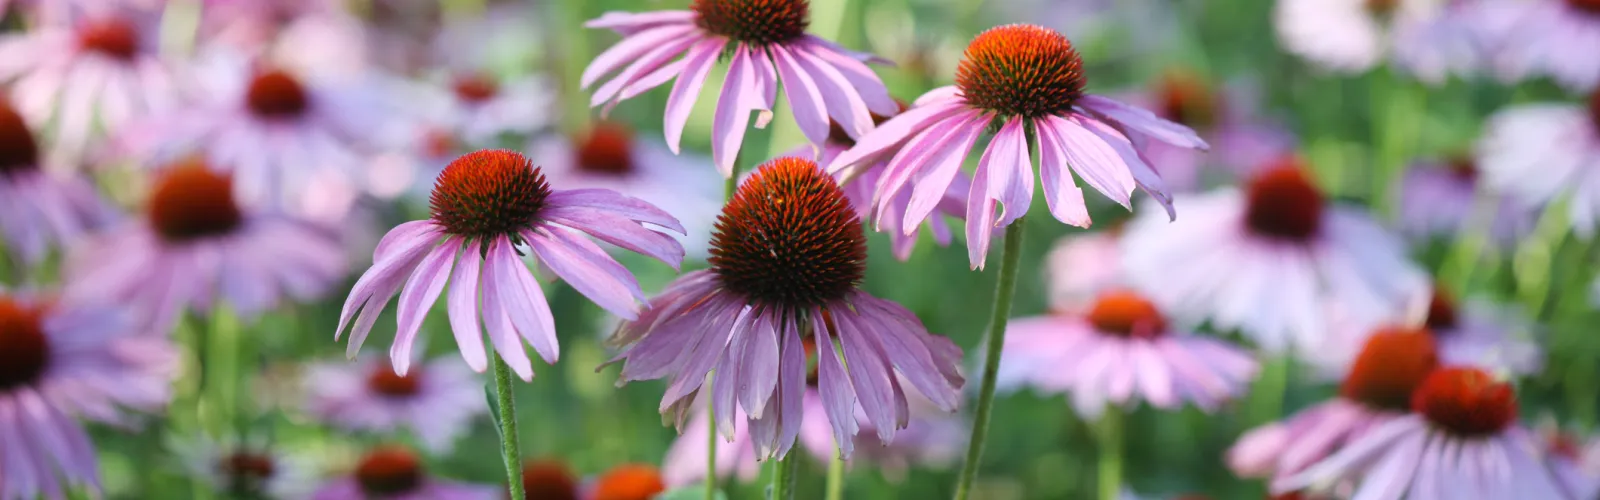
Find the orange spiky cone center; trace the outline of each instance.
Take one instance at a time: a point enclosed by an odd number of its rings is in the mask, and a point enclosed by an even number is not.
[[[1123,290],[1118,290],[1102,294],[1090,310],[1086,319],[1100,332],[1111,335],[1134,338],[1154,338],[1165,334],[1167,329],[1166,320],[1154,303],[1134,292]]]
[[[420,369],[413,368],[405,375],[400,375],[389,365],[381,363],[373,369],[367,380],[369,389],[376,394],[393,398],[405,398],[417,395],[421,389]]]
[[[809,2],[805,0],[693,0],[690,9],[698,15],[696,22],[699,27],[712,34],[726,37],[736,41],[760,46],[790,42],[803,36],[809,22]]]
[[[1416,391],[1411,402],[1412,410],[1422,415],[1434,426],[1458,436],[1469,438],[1484,437],[1497,434],[1510,425],[1517,417],[1516,393],[1509,383],[1499,380],[1481,369],[1466,367],[1445,367],[1431,373]]]
[[[1437,349],[1433,335],[1425,329],[1389,327],[1380,329],[1369,337],[1340,387],[1340,396],[1375,409],[1394,411],[1405,411],[1412,400],[1413,392],[1438,365]]]
[[[955,82],[969,105],[996,112],[1002,116],[1031,118],[1066,113],[1084,93],[1086,82],[1079,54],[1067,38],[1054,30],[1027,24],[1013,24],[992,28],[980,34],[970,43],[957,67]]]
[[[190,158],[170,167],[154,188],[148,202],[148,216],[153,229],[163,240],[173,243],[181,243],[231,234],[243,225],[244,216],[235,199],[231,176],[213,171],[197,158]]]
[[[521,154],[507,150],[482,150],[461,156],[446,166],[437,178],[430,200],[433,220],[454,235],[485,239],[497,236],[510,236],[531,227],[551,192],[542,172]]]

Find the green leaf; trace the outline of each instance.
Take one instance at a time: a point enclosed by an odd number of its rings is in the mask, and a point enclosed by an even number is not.
[[[494,422],[494,428],[498,434],[501,428],[501,423],[498,400],[491,382],[484,385],[484,392],[489,409],[489,414]]]

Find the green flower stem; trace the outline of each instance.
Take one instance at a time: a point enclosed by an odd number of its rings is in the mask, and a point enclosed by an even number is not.
[[[707,414],[708,428],[707,453],[704,496],[705,500],[715,500],[717,495],[717,460],[718,432],[714,409],[714,398],[707,397]],[[706,380],[705,387],[711,387],[713,375],[708,375]]]
[[[789,453],[776,464],[772,478],[770,500],[794,500],[794,484],[798,461],[796,457],[803,453],[798,450],[791,449]]]
[[[842,500],[844,487],[844,461],[839,449],[836,446],[831,457],[827,473],[826,488],[826,500]]]
[[[1097,463],[1099,500],[1117,500],[1120,496],[1123,472],[1124,434],[1125,416],[1121,407],[1108,404],[1098,423],[1097,435],[1099,442],[1099,454]]]
[[[522,499],[526,497],[522,476],[522,469],[511,370],[497,352],[494,357],[493,369],[497,395],[497,403],[499,430],[503,459],[507,472],[509,497],[513,499]]]
[[[963,467],[956,490],[955,499],[962,500],[969,498],[983,452],[984,443],[993,408],[1000,357],[1012,304],[1019,268],[1027,217],[1017,219],[1007,227],[994,304],[985,349],[985,359],[978,403]]]

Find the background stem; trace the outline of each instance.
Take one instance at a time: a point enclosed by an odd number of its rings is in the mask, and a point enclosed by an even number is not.
[[[1108,404],[1098,424],[1099,454],[1097,463],[1099,500],[1117,500],[1120,496],[1122,481],[1124,438],[1124,416],[1122,408]]]
[[[827,473],[826,488],[826,500],[842,500],[844,487],[844,461],[840,451],[836,446],[831,457]]]

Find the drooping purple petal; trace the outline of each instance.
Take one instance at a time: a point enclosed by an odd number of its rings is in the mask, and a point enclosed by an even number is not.
[[[447,299],[447,306],[452,332],[465,362],[476,372],[483,372],[487,367],[487,360],[482,339],[483,334],[479,322],[478,288],[482,260],[479,243],[472,242],[465,245],[450,279],[450,288]]]
[[[664,111],[664,133],[668,147],[675,154],[680,153],[681,138],[683,130],[706,79],[727,41],[720,37],[710,37],[698,42],[690,48],[684,57],[685,65],[670,93]]]
[[[648,229],[623,217],[593,210],[558,208],[550,208],[540,211],[546,221],[575,229],[617,246],[651,257],[678,268],[685,255],[685,250],[677,240],[663,233]]]
[[[1040,152],[1040,176],[1049,210],[1056,219],[1068,224],[1084,228],[1089,227],[1092,222],[1081,189],[1077,186],[1069,169],[1066,146],[1058,136],[1056,129],[1047,123],[1036,121],[1035,130]]]
[[[671,59],[683,53],[690,46],[701,39],[697,34],[668,40],[654,47],[634,61],[613,79],[600,86],[591,97],[590,107],[605,105],[602,109],[602,116],[606,116],[619,100],[617,98],[623,89],[645,75],[666,64]]]
[[[713,328],[717,324],[730,325],[736,312],[737,303],[715,297],[707,298],[693,297],[685,301],[701,305],[673,316],[640,340],[619,357],[627,359],[620,375],[621,382],[657,379],[681,370],[694,346],[701,344],[705,337],[719,335]]]
[[[730,351],[737,354],[739,362],[738,397],[739,403],[752,418],[762,418],[767,405],[767,400],[772,397],[778,383],[780,355],[778,321],[782,320],[777,314],[768,313],[757,316],[754,324],[745,332],[748,338],[740,351]]]
[[[706,376],[726,350],[728,341],[735,328],[745,323],[745,319],[751,312],[749,307],[744,307],[736,315],[730,314],[718,315],[709,326],[709,331],[700,337],[699,341],[686,353],[686,359],[680,372],[674,376],[663,398],[663,408],[668,401],[676,401],[699,389],[704,383]]]
[[[858,138],[856,145],[838,156],[828,165],[827,171],[832,175],[848,167],[868,162],[866,160],[886,152],[909,140],[916,134],[926,129],[929,125],[946,119],[966,109],[965,103],[953,101],[913,108],[893,117],[873,129],[871,133]]]
[[[655,328],[679,316],[681,312],[700,306],[718,287],[713,274],[707,270],[699,270],[686,273],[675,280],[664,290],[649,302],[649,307],[639,313],[639,317],[634,321],[624,323],[606,343],[617,346],[630,345]]]
[[[374,263],[382,260],[387,256],[402,242],[410,241],[425,234],[439,231],[439,227],[430,219],[419,220],[406,222],[396,226],[384,235],[380,240],[375,248],[373,255]]]
[[[1194,149],[1208,150],[1210,146],[1190,128],[1162,118],[1147,110],[1122,103],[1105,97],[1094,95],[1084,95],[1076,103],[1094,113],[1104,116],[1140,133],[1175,146]]]
[[[1052,117],[1043,118],[1040,123],[1046,123],[1054,128],[1055,135],[1065,147],[1061,149],[1073,171],[1083,178],[1091,187],[1125,207],[1129,207],[1130,196],[1136,184],[1128,167],[1116,150],[1083,126],[1081,120]]]
[[[553,192],[546,200],[547,210],[555,208],[587,208],[613,213],[631,220],[660,226],[681,234],[686,234],[686,230],[674,216],[651,203],[607,189],[578,189]]]
[[[818,361],[819,379],[818,384],[824,407],[834,433],[835,442],[844,458],[852,454],[854,437],[859,429],[855,416],[856,397],[844,367],[835,353],[833,342],[833,336],[822,319],[821,310],[813,310],[812,317],[815,333]]]
[[[953,412],[961,400],[957,387],[952,387],[943,376],[932,354],[919,338],[913,328],[922,329],[921,323],[907,311],[895,304],[859,293],[853,301],[862,312],[862,320],[873,324],[890,362],[921,393],[942,410]]]
[[[952,85],[946,86],[935,88],[924,93],[920,96],[911,104],[912,108],[921,107],[944,101],[957,100],[964,99],[958,86]]]
[[[1129,138],[1113,127],[1102,122],[1091,120],[1083,120],[1083,126],[1112,148],[1122,159],[1138,186],[1152,196],[1162,206],[1169,216],[1169,220],[1175,219],[1175,212],[1172,203],[1172,196],[1159,176],[1148,164],[1135,148]]]
[[[516,329],[534,348],[548,364],[554,364],[559,358],[559,344],[556,337],[554,319],[542,290],[523,262],[514,252],[508,238],[500,237],[491,243],[486,262],[488,271],[486,282],[489,289],[498,289],[502,307]]]
[[[485,263],[485,277],[481,280],[482,292],[482,317],[490,339],[499,357],[524,381],[530,381],[533,376],[531,361],[527,354],[525,345],[518,335],[510,317],[504,309],[505,292],[495,285],[495,265],[494,256],[489,256]]]
[[[829,136],[830,126],[826,107],[819,89],[809,74],[804,71],[788,50],[781,45],[775,44],[769,47],[776,64],[776,68],[781,76],[786,96],[790,104],[798,126],[812,144],[824,144]]]
[[[729,71],[720,93],[713,119],[712,134],[712,150],[713,162],[725,178],[730,177],[748,126],[750,109],[743,104],[751,99],[744,94],[755,91],[755,71],[751,59],[750,48],[741,44],[736,48],[729,66]]]
[[[583,25],[588,28],[603,29],[612,29],[627,36],[640,30],[667,24],[693,23],[698,16],[691,10],[664,10],[640,13],[611,11],[605,13],[599,17],[588,21]]]
[[[739,370],[740,361],[736,356],[745,350],[752,336],[759,335],[759,314],[753,311],[742,316],[733,326],[725,354],[721,356],[716,365],[716,370],[712,376],[712,397],[715,422],[723,435],[731,439],[734,431],[737,400],[736,387],[743,382],[744,375]]]
[[[800,69],[810,75],[821,94],[829,115],[851,138],[859,138],[874,127],[874,121],[867,105],[847,77],[826,61],[800,48],[791,52],[795,57]],[[892,107],[887,115],[892,115],[898,107]]]
[[[889,94],[884,84],[874,71],[861,61],[837,50],[830,44],[814,43],[821,38],[813,36],[807,36],[807,43],[800,44],[796,50],[802,50],[830,66],[849,83],[849,89],[854,91],[870,112],[883,116],[891,116],[899,112],[899,106]]]
[[[403,376],[407,374],[412,360],[411,351],[424,318],[443,290],[448,280],[453,263],[461,247],[462,237],[452,236],[429,252],[421,261],[409,279],[408,284],[402,291],[397,306],[398,329],[390,351],[391,360],[396,373]]]
[[[540,260],[573,288],[607,311],[626,320],[636,319],[638,306],[634,299],[643,292],[636,292],[638,285],[630,278],[626,281],[619,280],[613,273],[612,265],[620,266],[603,253],[597,256],[570,245],[552,233],[551,228],[540,228],[536,230],[522,233]],[[558,227],[555,231],[566,232]]]
[[[595,57],[585,69],[580,78],[580,88],[588,88],[601,78],[616,71],[625,64],[637,60],[646,54],[670,41],[683,38],[697,29],[692,25],[675,24],[654,27],[624,38],[619,42]]]
[[[393,295],[397,292],[407,276],[419,263],[427,250],[438,240],[435,233],[426,233],[405,241],[396,241],[392,255],[377,263],[362,276],[353,287],[342,309],[335,340],[338,340],[352,316],[359,309],[361,314],[351,332],[348,353],[353,356],[367,336],[378,315]]]
[[[835,323],[835,334],[840,340],[840,348],[850,380],[861,406],[883,442],[890,442],[896,430],[897,417],[893,390],[890,385],[891,371],[885,364],[885,360],[869,342],[866,337],[878,334],[858,322],[855,314],[838,307],[833,316]]]
[[[951,124],[954,132],[933,156],[935,163],[932,168],[924,170],[923,177],[916,182],[904,212],[903,233],[908,236],[914,235],[922,222],[927,220],[935,208],[949,198],[948,194],[952,184],[959,175],[966,158],[992,117],[986,112],[974,112],[969,115],[959,115],[955,118],[966,118]]]
[[[993,180],[988,170],[993,167],[990,159],[994,151],[992,147],[987,149],[981,157],[979,165],[975,172],[970,190],[966,211],[966,232],[970,266],[977,271],[983,269],[994,228],[996,227],[995,210],[996,201],[989,197],[989,183]]]
[[[1034,188],[1034,175],[1022,118],[1014,118],[1004,124],[993,138],[983,161],[994,161],[986,167],[990,176],[988,188],[989,196],[1003,204],[1001,220],[997,223],[997,227],[1006,227],[1026,213],[1030,205]],[[987,155],[988,151],[993,151],[993,157]]]
[[[779,417],[780,435],[776,450],[779,457],[786,456],[795,444],[803,422],[807,363],[805,349],[800,336],[800,328],[796,319],[791,317],[783,320],[780,334],[783,338],[778,382],[779,392],[773,399],[778,402],[780,409],[767,417]]]

